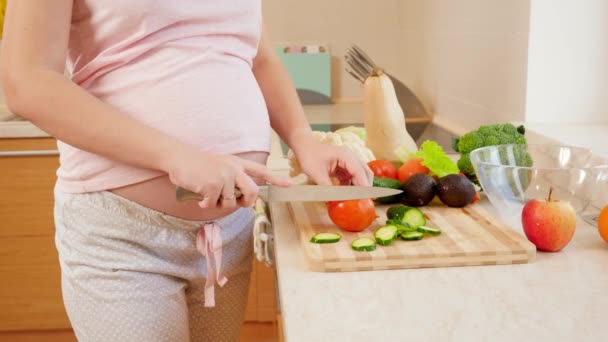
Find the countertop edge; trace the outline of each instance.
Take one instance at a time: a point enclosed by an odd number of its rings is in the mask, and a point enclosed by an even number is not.
[[[28,121],[8,121],[6,122],[0,122],[0,138],[30,138],[47,137],[51,136],[37,127]]]

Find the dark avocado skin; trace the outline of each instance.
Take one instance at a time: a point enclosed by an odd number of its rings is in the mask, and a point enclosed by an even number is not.
[[[432,201],[436,193],[436,184],[434,179],[429,175],[421,173],[417,173],[409,177],[404,184],[403,191],[403,203],[407,204],[407,205],[416,207],[425,206]]]
[[[437,195],[444,204],[450,207],[464,207],[472,201],[476,192],[472,183],[468,178],[458,174],[452,174],[440,178],[437,183]]]

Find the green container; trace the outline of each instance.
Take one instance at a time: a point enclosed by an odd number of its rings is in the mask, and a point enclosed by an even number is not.
[[[285,52],[285,46],[281,45],[276,48],[279,56],[286,67],[296,88],[302,104],[331,104],[331,56],[327,49],[322,52],[316,52],[312,53],[300,52],[296,53],[292,52]]]

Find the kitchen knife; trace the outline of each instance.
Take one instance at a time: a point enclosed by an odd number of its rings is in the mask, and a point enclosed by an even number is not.
[[[357,199],[376,198],[399,194],[403,191],[389,188],[366,186],[336,186],[332,185],[328,186],[316,185],[294,185],[286,187],[267,185],[259,186],[258,195],[266,202],[274,201],[279,202],[285,202],[290,201],[294,202],[327,201],[333,201]],[[201,201],[204,197],[197,193],[178,187],[176,190],[176,199],[179,201],[196,200]],[[235,197],[238,198],[242,195],[239,189],[235,189]]]

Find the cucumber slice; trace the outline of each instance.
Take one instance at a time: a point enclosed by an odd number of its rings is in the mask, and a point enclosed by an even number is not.
[[[372,251],[376,249],[376,245],[375,241],[370,238],[359,238],[355,240],[354,240],[351,245],[352,249],[358,251]]]
[[[340,234],[334,233],[317,233],[319,234],[315,234],[311,239],[310,242],[315,243],[334,243],[338,242],[341,238],[342,237]]]
[[[391,178],[381,177],[373,177],[373,187],[380,187],[396,189],[401,190],[403,189],[403,183],[397,180]],[[378,198],[374,199],[379,203],[387,204],[399,202],[403,198],[403,193]]]
[[[436,235],[441,234],[441,230],[440,229],[426,226],[422,225],[424,226],[419,226],[415,229],[418,231],[422,233],[427,233]]]
[[[408,225],[414,229],[422,225],[426,225],[426,220],[423,213],[419,208],[411,207],[403,205],[397,205],[390,207],[387,211],[387,217],[390,222],[400,222],[401,224]]]
[[[394,205],[396,206],[391,206],[387,211],[387,217],[389,220],[393,220],[402,221],[403,217],[405,213],[410,207],[403,205]]]
[[[395,179],[386,177],[374,177],[373,180],[373,186],[376,187],[383,187],[397,189],[402,189],[403,185],[404,184]]]
[[[426,220],[421,210],[417,208],[410,207],[404,214],[402,221],[404,223],[415,229],[420,226],[424,226],[426,224]]]
[[[374,234],[375,239],[377,243],[383,246],[387,246],[391,244],[396,238],[398,234],[398,227],[393,225],[385,225],[387,226],[380,227]]]
[[[392,225],[396,226],[398,230],[398,234],[401,234],[402,232],[409,231],[414,231],[416,230],[410,227],[406,224],[404,224],[400,221],[398,220],[390,219],[386,221],[386,225]]]
[[[398,229],[398,234],[400,234],[406,232],[411,232],[416,231],[415,229],[406,224],[398,224],[396,225]]]
[[[403,224],[400,220],[392,219],[387,219],[386,224],[387,225],[403,225]]]
[[[421,240],[424,236],[424,234],[420,232],[416,231],[407,231],[409,232],[405,232],[400,235],[403,240]]]

